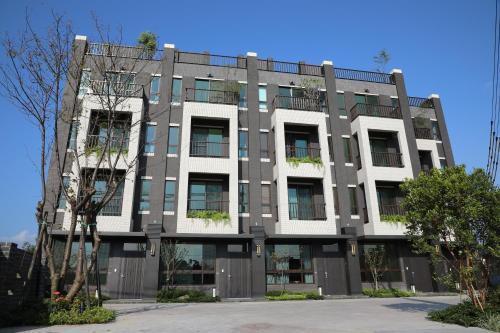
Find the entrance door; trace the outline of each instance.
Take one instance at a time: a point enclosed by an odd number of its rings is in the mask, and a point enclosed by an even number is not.
[[[319,259],[322,260],[323,268],[323,294],[328,295],[343,295],[347,294],[346,283],[345,264],[343,256],[339,253],[333,252],[323,252],[323,257]]]
[[[221,297],[232,298],[245,298],[250,297],[250,287],[251,279],[249,253],[241,252],[229,252],[228,250],[226,260],[226,274],[219,276],[225,279],[225,289],[223,286],[224,293]]]
[[[124,257],[122,258],[120,270],[118,296],[119,299],[142,299],[142,292],[143,268],[145,259],[145,255],[144,251],[124,251]]]
[[[417,291],[426,292],[430,292],[434,291],[433,284],[431,268],[431,264],[429,259],[423,256],[418,256],[414,254],[410,254],[409,257],[405,258],[405,273],[408,289],[410,289],[412,284],[414,284]]]

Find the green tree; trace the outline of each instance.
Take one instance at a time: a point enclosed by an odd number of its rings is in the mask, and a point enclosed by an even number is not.
[[[386,49],[383,49],[378,52],[376,56],[373,57],[373,60],[377,67],[376,66],[376,71],[381,73],[385,73],[386,71],[386,66],[390,60],[391,58],[390,54],[389,53]]]
[[[150,59],[154,56],[155,53],[157,48],[157,35],[151,32],[146,31],[141,33],[137,41],[139,46],[143,48],[144,48],[145,54],[145,58]]]
[[[385,258],[385,250],[383,245],[377,245],[372,247],[367,248],[364,254],[364,259],[366,264],[370,270],[374,284],[375,290],[379,290],[379,282],[385,270],[384,268]]]
[[[482,169],[477,169],[468,175],[463,165],[440,170],[435,169],[428,175],[422,173],[415,179],[405,181],[401,186],[405,196],[403,205],[407,212],[406,221],[407,234],[416,253],[429,255],[434,263],[444,263],[450,269],[437,279],[446,284],[453,287],[457,282],[464,287],[474,306],[483,310],[486,302],[488,291],[490,274],[494,260],[498,260],[500,252],[500,192],[487,175]]]

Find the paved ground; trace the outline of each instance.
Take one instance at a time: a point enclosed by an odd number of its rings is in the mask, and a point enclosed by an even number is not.
[[[145,333],[168,332],[176,332],[189,333],[193,332],[236,333],[256,332],[261,333],[296,333],[300,332],[311,333],[324,333],[328,332],[345,333],[431,333],[489,332],[476,328],[464,328],[459,326],[436,323],[425,319],[426,314],[429,310],[441,308],[458,302],[460,298],[453,296],[439,296],[390,299],[350,299],[315,301],[262,302],[239,302],[208,304],[116,304],[107,306],[119,310],[120,314],[114,323],[99,325],[69,326],[57,326],[42,328],[23,327],[0,330],[0,333],[13,332],[67,332],[71,333],[110,332],[141,332]]]

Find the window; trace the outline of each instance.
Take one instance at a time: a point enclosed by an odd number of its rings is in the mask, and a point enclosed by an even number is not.
[[[228,145],[223,143],[224,139],[223,133],[223,129],[221,128],[197,127],[193,127],[191,134],[191,149],[190,156],[209,157],[227,157],[229,152],[228,151]]]
[[[58,205],[57,208],[64,209],[66,208],[66,198],[62,189],[59,195]],[[67,190],[69,188],[70,184],[70,177],[68,176],[63,176],[63,188]]]
[[[339,114],[342,116],[347,116],[346,108],[345,103],[345,97],[343,93],[337,93],[338,104]]]
[[[324,205],[321,205],[316,202],[314,194],[313,185],[305,184],[298,184],[288,183],[288,196],[289,218],[291,220],[321,220],[326,218],[324,209]]]
[[[391,104],[393,108],[395,108],[399,107],[399,99],[397,98],[391,98]]]
[[[200,102],[211,102],[220,103],[225,101],[225,82],[218,80],[209,80],[195,79],[195,101]]]
[[[350,138],[343,138],[344,150],[345,163],[352,163],[352,155],[350,142]]]
[[[150,95],[149,101],[152,102],[157,102],[159,101],[160,93],[160,77],[158,76],[153,76],[151,80]]]
[[[88,91],[90,87],[90,80],[91,74],[90,70],[83,70],[81,74],[80,86],[79,87],[78,97],[81,97],[85,95]]]
[[[268,285],[281,284],[310,284],[314,283],[313,273],[314,273],[311,255],[311,247],[308,245],[295,245],[275,244],[273,245],[266,245],[266,280]]]
[[[271,214],[271,189],[270,184],[263,184],[261,185],[262,203],[262,213],[265,214]]]
[[[216,249],[215,244],[178,244],[170,245],[170,244],[166,246],[176,246],[175,253],[182,253],[183,255],[176,259],[176,266],[177,268],[173,277],[173,285],[215,285],[215,271]],[[165,285],[170,284],[166,280],[168,267],[164,265],[162,269],[162,284]]]
[[[384,258],[381,271],[381,276],[380,280],[386,282],[397,282],[402,281],[402,277],[400,264],[398,256],[398,250],[393,244],[375,243],[369,244],[360,244],[359,248],[360,250],[360,260],[361,282],[369,282],[373,283],[373,278],[368,264],[366,258],[367,253],[376,249],[382,250],[384,254]]]
[[[122,180],[117,187],[116,192],[107,204],[100,210],[99,215],[106,216],[121,216],[123,197],[124,187],[124,183]],[[109,182],[108,175],[102,174],[98,176],[98,177],[95,183],[95,187],[96,191],[92,198],[93,202],[98,202],[102,201],[104,197],[108,192],[108,188]],[[123,179],[124,175],[122,174],[116,178],[116,181]]]
[[[260,157],[263,158],[269,158],[268,139],[268,132],[260,132]]]
[[[240,84],[239,93],[239,107],[242,108],[247,108],[247,84],[242,84],[244,83]]]
[[[181,89],[182,87],[182,79],[178,78],[174,78],[172,84],[172,93],[171,102],[176,103],[181,103],[181,99],[182,93]]]
[[[71,123],[70,128],[70,135],[68,141],[68,148],[71,149],[76,150],[77,146],[77,138],[79,123],[79,121],[75,120],[74,119]]]
[[[135,91],[135,74],[126,72],[106,72],[106,79],[110,84],[109,86],[110,94],[117,94],[123,96],[127,96],[132,95]]]
[[[164,205],[163,211],[174,211],[175,201],[176,181],[172,180],[167,180],[165,183]]]
[[[358,103],[364,104],[377,105],[379,104],[378,97],[377,95],[369,95],[359,94],[355,94],[355,102]]]
[[[259,110],[267,110],[267,90],[266,86],[260,85],[259,88]]]
[[[249,204],[248,187],[248,183],[240,183],[239,186],[239,213],[248,213],[249,211]]]
[[[152,124],[146,124],[145,144],[144,148],[144,152],[147,153],[154,153],[155,147],[155,141],[156,125]]]
[[[334,205],[335,215],[340,215],[339,202],[338,194],[338,190],[337,187],[333,187]]]
[[[431,127],[432,134],[432,138],[435,140],[441,140],[439,125],[437,121],[431,121],[431,123],[432,129]]]
[[[170,154],[177,154],[178,152],[179,138],[178,140],[179,131],[179,127],[177,126],[170,126],[169,128],[168,141],[168,148],[167,153]]]
[[[239,158],[246,157],[248,157],[248,132],[246,131],[239,131],[239,155],[238,153]]]
[[[440,165],[441,169],[443,169],[447,167],[447,163],[445,159],[440,159]]]
[[[357,201],[356,188],[354,187],[348,187],[350,203],[351,213],[351,215],[358,215],[358,208]]]
[[[141,181],[140,202],[139,207],[139,211],[149,211],[150,207],[150,196],[151,184],[151,180],[147,179],[142,179]]]
[[[333,146],[332,137],[330,136],[327,137],[328,147],[329,149],[330,161],[334,162],[332,161],[334,161],[334,157]]]
[[[206,210],[217,211],[228,211],[228,207],[227,202],[223,201],[223,196],[222,183],[213,181],[194,181],[189,184],[189,198],[188,211],[202,211]]]

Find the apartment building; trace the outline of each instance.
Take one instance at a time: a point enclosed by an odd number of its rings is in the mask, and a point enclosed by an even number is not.
[[[413,254],[404,233],[404,224],[393,222],[394,218],[404,215],[398,186],[406,178],[414,178],[422,171],[455,165],[439,96],[434,94],[426,98],[408,97],[402,71],[395,69],[388,74],[335,67],[330,60],[318,65],[262,59],[253,51],[236,57],[182,51],[169,44],[154,54],[142,58],[140,48],[92,43],[84,36],[75,36],[76,55],[84,62],[77,99],[83,116],[78,123],[61,120],[59,146],[64,151],[99,140],[99,133],[90,124],[97,121],[100,106],[95,97],[100,94],[99,83],[106,79],[95,75],[92,59],[119,53],[124,62],[141,62],[143,70],[139,73],[129,73],[125,64],[114,80],[141,87],[140,93],[130,93],[123,109],[122,122],[137,124],[127,134],[128,156],[138,156],[123,185],[96,220],[103,241],[99,254],[99,275],[103,291],[113,298],[152,298],[166,283],[166,274],[161,252],[162,244],[172,241],[183,255],[173,278],[176,286],[203,289],[225,298],[259,297],[285,283],[289,290],[320,290],[325,295],[359,294],[363,288],[371,286],[371,277],[363,255],[371,248],[380,244],[385,248],[386,258],[382,281],[386,286],[430,292],[440,290],[431,275],[440,269],[432,266],[426,258]],[[62,238],[69,226],[69,212],[60,194],[61,186],[53,159],[48,182],[58,208],[48,213],[55,223],[54,239]],[[64,167],[69,180],[74,160],[68,158]],[[64,97],[72,101],[71,91]]]

